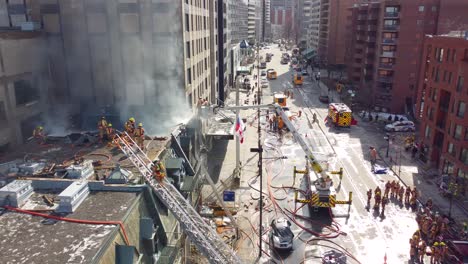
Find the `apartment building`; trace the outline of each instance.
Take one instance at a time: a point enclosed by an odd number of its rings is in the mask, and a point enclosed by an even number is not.
[[[425,37],[421,62],[422,65],[419,80],[417,104],[418,113],[417,117],[421,123],[419,132],[424,144],[422,159],[435,166],[443,173],[458,177],[457,181],[462,187],[461,194],[466,195],[466,180],[468,176],[468,115],[467,111],[468,97],[468,72],[468,31],[434,36],[429,35]]]
[[[311,34],[310,27],[312,23],[312,0],[296,0],[295,12],[294,18],[295,16],[295,23],[297,31],[296,40],[297,43],[302,43],[301,45],[307,48],[311,47],[310,39],[311,41]]]
[[[439,0],[406,1],[400,0],[385,0],[379,2],[355,5],[350,10],[350,19],[351,23],[347,40],[348,51],[346,62],[350,79],[360,88],[362,93],[371,98],[370,104],[380,110],[396,113],[412,114],[414,109],[416,92],[420,63],[420,59],[423,40],[425,34],[434,34],[437,29],[437,21],[439,6]]]

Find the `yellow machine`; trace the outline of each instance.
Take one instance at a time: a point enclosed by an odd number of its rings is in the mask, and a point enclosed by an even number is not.
[[[345,104],[341,103],[330,103],[329,106],[328,114],[328,118],[329,122],[333,123],[336,127],[350,127],[352,124],[352,112],[350,108]]]
[[[304,79],[302,75],[298,73],[295,73],[293,77],[293,84],[296,85],[302,85],[303,83],[303,79]]]
[[[287,99],[286,95],[285,95],[281,93],[276,93],[278,94],[274,94],[274,103],[275,103],[281,106],[282,107],[286,107]]]
[[[277,79],[277,72],[273,70],[269,70],[267,73],[267,78],[271,80],[272,79]]]

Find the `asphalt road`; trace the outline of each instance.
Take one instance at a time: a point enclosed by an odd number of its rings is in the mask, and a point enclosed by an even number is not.
[[[375,130],[368,130],[358,125],[348,129],[338,130],[325,126],[323,121],[327,113],[327,105],[318,102],[318,96],[326,92],[324,85],[313,81],[308,76],[302,88],[293,88],[291,81],[292,75],[288,65],[280,65],[281,51],[277,48],[261,49],[262,57],[267,52],[275,54],[267,67],[275,69],[278,73],[278,80],[270,80],[270,87],[264,89],[263,103],[267,103],[272,100],[273,93],[291,89],[294,93],[294,99],[287,102],[292,112],[302,111],[302,116],[294,121],[294,125],[307,141],[318,160],[327,161],[330,168],[334,170],[342,167],[345,173],[342,182],[335,176],[334,185],[338,190],[338,200],[347,200],[349,191],[353,193],[353,202],[351,206],[339,205],[331,211],[334,217],[330,217],[329,211],[310,212],[306,206],[297,211],[298,215],[304,216],[312,221],[297,219],[298,226],[293,223],[293,231],[295,235],[293,252],[276,252],[267,245],[263,248],[267,253],[263,259],[263,263],[321,263],[319,256],[333,247],[341,246],[349,251],[358,261],[348,258],[348,263],[384,263],[385,255],[388,263],[408,263],[409,255],[409,239],[417,227],[414,213],[408,209],[391,202],[386,209],[385,217],[381,217],[372,210],[368,211],[366,207],[367,201],[366,191],[379,185],[383,190],[386,180],[398,180],[390,175],[374,175],[370,170],[370,164],[367,159],[369,145],[378,144],[382,135]],[[301,174],[293,180],[293,168],[304,169],[305,165],[304,153],[300,147],[292,138],[290,134],[286,134],[281,137],[265,129],[264,145],[266,157],[286,156],[288,159],[270,159],[265,162],[266,175],[264,181],[268,194],[267,206],[272,210],[264,213],[264,226],[275,218],[290,214],[284,210],[295,210],[293,190],[282,187],[292,186],[304,188]],[[330,231],[324,226],[332,223],[339,228],[339,236],[331,239],[336,245],[323,239],[310,241],[314,236],[302,229],[306,228],[318,232],[337,234],[336,230]],[[311,123],[314,111],[318,116],[320,126]],[[278,207],[273,206],[276,202]]]

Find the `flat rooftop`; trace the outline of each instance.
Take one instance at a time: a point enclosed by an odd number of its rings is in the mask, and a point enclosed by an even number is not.
[[[119,226],[111,225],[91,225],[65,222],[61,221],[48,221],[41,217],[9,211],[5,211],[0,217],[0,248],[1,254],[0,259],[2,263],[55,263],[59,264],[68,263],[90,263],[107,239],[112,239],[111,233],[118,230]],[[64,217],[86,220],[115,221],[121,221],[137,197],[139,193],[123,192],[91,192],[75,212]]]

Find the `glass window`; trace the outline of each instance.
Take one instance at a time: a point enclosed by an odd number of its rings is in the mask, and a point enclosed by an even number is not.
[[[461,125],[457,125],[455,126],[454,135],[453,134],[454,138],[458,140],[461,139],[462,132],[463,128]]]
[[[464,137],[465,141],[468,141],[468,128],[465,128],[465,136]]]
[[[431,129],[428,124],[427,126],[426,124],[425,132],[425,136],[428,140],[430,137],[431,133]]]
[[[435,12],[437,11],[437,6],[432,6],[432,11]]]
[[[459,76],[457,82],[457,84],[456,91],[459,92],[462,90],[464,83],[464,78],[461,76]]]
[[[422,5],[420,7],[419,5],[419,9],[418,7],[419,12],[424,12],[424,6]]]
[[[458,117],[463,118],[464,116],[466,105],[463,101],[460,101],[458,106],[457,115]]]
[[[460,155],[459,159],[462,163],[463,161],[463,164],[468,165],[468,149],[463,148],[461,152],[460,151]]]
[[[455,148],[453,143],[449,142],[447,147],[447,151],[450,155],[455,156]]]

